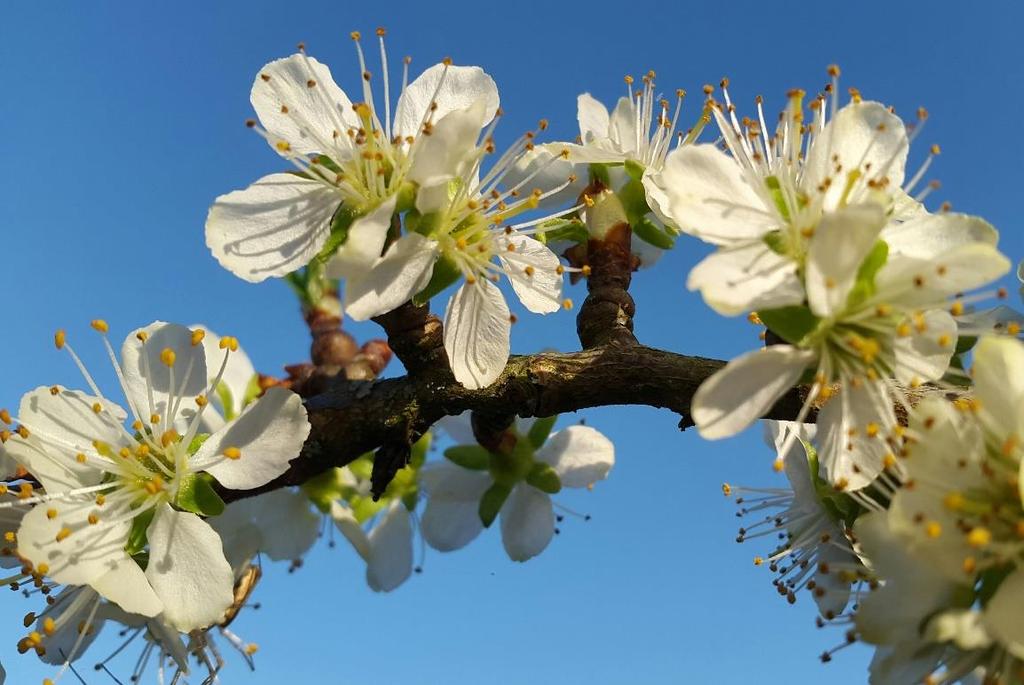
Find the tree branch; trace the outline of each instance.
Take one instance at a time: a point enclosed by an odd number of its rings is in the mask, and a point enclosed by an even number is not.
[[[453,380],[447,366],[421,368],[419,374],[375,381],[347,381],[339,378],[329,390],[306,400],[312,430],[303,450],[285,474],[257,490],[221,492],[228,501],[303,482],[329,468],[344,465],[363,454],[389,444],[411,444],[441,418],[468,410],[498,416],[511,414],[542,417],[594,407],[614,405],[642,405],[668,409],[681,416],[680,428],[693,426],[689,413],[692,397],[701,383],[726,363],[722,361],[683,355],[638,345],[612,342],[575,353],[548,353],[512,357],[497,382],[485,388],[470,391]],[[787,393],[765,418],[793,419],[802,405],[805,391],[798,388]]]

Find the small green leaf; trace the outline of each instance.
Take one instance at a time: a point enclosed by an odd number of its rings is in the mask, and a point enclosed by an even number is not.
[[[454,283],[461,277],[462,273],[455,261],[446,256],[441,256],[435,263],[430,281],[422,291],[413,296],[412,300],[415,305],[422,305]]]
[[[566,241],[574,243],[585,243],[590,237],[583,222],[577,219],[563,219],[559,218],[542,223],[536,237],[546,243],[560,241]]]
[[[759,318],[769,329],[790,343],[797,344],[802,340],[818,326],[820,320],[806,306],[790,306],[756,312]]]
[[[215,390],[217,397],[220,402],[223,409],[224,417],[225,421],[230,421],[236,418],[234,410],[234,401],[233,394],[227,384],[222,380],[217,386]]]
[[[642,179],[645,169],[644,165],[634,160],[626,160],[624,164],[624,168],[628,175],[635,181],[639,181]]]
[[[326,263],[346,241],[351,224],[361,215],[346,205],[341,205],[332,217],[330,234],[314,260],[320,263]]]
[[[511,492],[511,486],[496,482],[484,493],[479,503],[478,512],[481,521],[484,527],[488,528],[494,521]]]
[[[330,511],[330,505],[334,500],[342,498],[345,487],[342,477],[341,468],[334,467],[308,480],[299,487],[303,492],[322,512],[326,513]]]
[[[589,173],[592,183],[598,183],[606,187],[611,187],[611,182],[608,167],[604,164],[595,163],[589,165]]]
[[[542,462],[536,462],[531,469],[526,478],[526,482],[541,491],[550,494],[558,493],[562,487],[558,473],[549,465]]]
[[[131,557],[143,551],[148,543],[147,530],[155,515],[155,508],[150,508],[133,519],[125,549],[126,553]]]
[[[445,458],[457,465],[470,470],[485,470],[489,467],[490,459],[490,454],[485,448],[475,445],[461,445],[448,448],[444,453]]]
[[[550,433],[558,418],[557,414],[552,416],[536,419],[530,428],[527,436],[529,441],[534,447],[539,449],[546,441]]]
[[[213,478],[209,474],[201,473],[188,476],[183,479],[174,503],[180,509],[204,516],[216,516],[222,514],[226,505],[214,489],[212,484]]]
[[[981,578],[981,586],[978,593],[978,598],[983,608],[987,605],[1003,582],[1015,569],[1013,564],[998,565],[987,569],[980,574]]]
[[[188,447],[187,453],[190,456],[194,455],[210,436],[210,434],[204,433],[199,433],[193,438]]]
[[[257,373],[250,378],[245,390],[242,405],[243,408],[247,406],[257,399],[263,390],[260,385],[259,380],[259,374]]]
[[[616,193],[630,223],[636,222],[649,213],[650,209],[647,203],[646,192],[642,184],[637,180],[631,180],[625,184]]]
[[[788,241],[784,233],[780,230],[773,230],[765,234],[762,239],[765,243],[774,253],[785,256],[788,255],[789,245]]]
[[[977,344],[978,340],[977,336],[961,336],[958,337],[954,355],[961,355],[969,351]],[[963,368],[962,365],[958,368]]]
[[[888,246],[883,240],[877,240],[868,255],[861,264],[854,284],[847,298],[847,307],[853,307],[870,298],[876,292],[875,277],[878,272],[886,263],[888,254]]]
[[[631,227],[634,234],[642,240],[658,248],[665,250],[671,249],[674,245],[675,241],[675,236],[669,233],[664,229],[656,224],[648,217],[644,217],[631,223]]]
[[[426,433],[412,446],[408,465],[411,470],[417,470],[425,463],[427,454],[433,439],[432,433]]]
[[[786,223],[790,221],[790,214],[788,205],[783,194],[779,180],[774,176],[766,176],[765,183],[769,191],[776,208]]]

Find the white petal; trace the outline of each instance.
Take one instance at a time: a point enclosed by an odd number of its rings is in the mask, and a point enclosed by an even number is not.
[[[557,271],[560,264],[558,257],[544,244],[528,236],[518,234],[514,234],[498,242],[502,248],[498,252],[499,260],[514,289],[520,300],[527,309],[535,313],[551,313],[561,309],[563,278]],[[506,248],[510,245],[515,248],[511,251]]]
[[[208,524],[194,514],[175,511],[165,503],[159,507],[148,532],[150,555],[146,575],[165,608],[164,616],[170,625],[182,632],[205,627],[217,622],[233,601],[233,573],[224,555],[220,538]]]
[[[319,535],[320,517],[311,510],[309,500],[301,490],[279,489],[253,498],[253,521],[262,536],[260,548],[272,561],[295,560],[300,559],[315,543]]]
[[[439,248],[437,242],[416,233],[411,233],[402,237],[390,246],[384,257],[378,261],[368,273],[359,278],[347,278],[345,285],[345,311],[353,320],[362,321],[391,311],[407,301],[429,283]]]
[[[606,477],[614,464],[614,445],[609,439],[592,427],[576,425],[566,428],[552,435],[535,454],[536,460],[549,464],[557,472],[563,486],[576,488],[587,487]]]
[[[902,383],[914,385],[939,379],[946,371],[955,348],[957,336],[957,325],[952,316],[945,310],[929,310],[921,315],[924,325],[924,330],[920,332],[917,326],[911,326],[911,334],[903,337],[897,336],[894,341],[895,366],[894,370],[896,379]]]
[[[593,140],[608,139],[610,123],[609,113],[605,106],[588,93],[583,93],[577,97],[578,120],[581,138],[585,144]]]
[[[346,240],[326,264],[326,274],[332,278],[360,277],[373,267],[382,256],[392,219],[397,197],[392,195],[375,209],[353,221],[348,230]]]
[[[737,162],[712,144],[679,146],[669,154],[662,171],[644,176],[643,182],[652,208],[663,221],[707,242],[723,244],[762,238],[769,231],[779,227],[781,222],[747,180]]]
[[[263,177],[245,189],[219,196],[209,210],[206,222],[206,243],[213,255],[222,266],[247,282],[259,282],[269,277],[280,277],[307,265],[323,246],[329,233],[331,219],[340,204],[340,196],[319,182],[288,173],[277,173]]]
[[[608,139],[594,141],[586,146],[573,143],[548,144],[548,148],[556,152],[568,151],[568,161],[575,165],[600,164],[620,164],[629,159],[628,155],[619,150],[617,144]],[[616,187],[613,182],[612,187]]]
[[[504,186],[511,187],[523,183],[525,189],[539,188],[545,190],[545,196],[539,201],[538,208],[557,208],[576,203],[588,184],[586,171],[578,169],[573,160],[563,158],[561,153],[567,149],[571,150],[580,146],[558,143],[542,144],[521,153],[503,178]],[[550,195],[546,192],[565,185],[561,190]]]
[[[427,504],[420,522],[420,529],[425,541],[432,547],[440,551],[450,551],[462,548],[476,537],[483,529],[478,512],[480,499],[492,482],[488,474],[465,469],[445,461],[429,463],[420,470],[420,482],[427,494]]]
[[[100,463],[107,457],[101,457],[93,443],[97,440],[107,444],[115,451],[127,440],[123,426],[125,411],[107,400],[70,390],[62,390],[53,396],[49,388],[41,387],[23,395],[19,410],[19,418],[30,431],[28,440],[16,435],[5,445],[10,458],[25,466],[44,486],[48,493],[56,494],[80,487],[98,484],[104,475],[100,467],[78,463],[76,456],[79,452],[91,458],[93,464]],[[96,413],[93,408],[96,403],[102,407],[101,412]]]
[[[823,216],[810,240],[807,259],[806,287],[810,308],[816,315],[823,317],[831,316],[844,309],[850,290],[855,282],[859,268],[872,249],[885,222],[883,208],[873,203],[848,206]]]
[[[106,616],[95,593],[78,587],[66,587],[55,597],[47,596],[47,601],[62,609],[58,612],[49,612],[51,620],[57,621],[52,634],[45,634],[45,618],[37,619],[36,629],[43,637],[44,654],[39,655],[41,662],[53,665],[61,665],[68,661],[78,661],[100,633],[106,621]],[[68,609],[72,601],[77,602],[75,612],[69,614]],[[4,679],[0,672],[0,685]]]
[[[704,382],[694,395],[691,408],[692,416],[702,437],[706,439],[716,439],[731,436],[745,428],[768,411],[779,398],[798,381],[803,372],[815,359],[814,353],[786,345],[774,345],[767,348],[749,352],[736,358]]]
[[[636,106],[630,98],[621,97],[618,101],[610,116],[608,131],[608,137],[621,152],[629,154],[637,152],[637,113]]]
[[[804,289],[797,272],[797,265],[793,260],[773,252],[761,239],[718,249],[695,266],[687,278],[687,289],[699,291],[708,305],[717,312],[727,317],[758,310],[800,304],[804,298]]]
[[[432,185],[462,176],[467,166],[476,160],[476,146],[486,114],[487,102],[478,100],[463,109],[456,109],[439,118],[429,134],[422,134],[411,149],[412,160],[407,176],[410,181],[422,185]],[[422,212],[429,211],[417,201],[417,208]]]
[[[514,488],[501,510],[501,528],[503,545],[509,557],[514,561],[525,561],[539,554],[546,548],[554,534],[555,521],[550,496],[528,485],[521,483]]]
[[[990,633],[1016,657],[1024,659],[1024,623],[1021,619],[1021,610],[1024,605],[1024,569],[1019,568],[1004,579],[984,610],[984,624]]]
[[[350,509],[339,501],[332,501],[330,515],[337,528],[364,560],[369,559],[370,545],[368,537]]]
[[[394,119],[394,134],[403,137],[419,135],[427,112],[432,103],[436,103],[436,108],[431,115],[431,119],[436,122],[453,110],[467,108],[479,99],[485,103],[484,124],[493,118],[499,106],[498,91],[493,79],[479,67],[448,66],[436,64],[425,71],[404,90],[398,101]]]
[[[1007,435],[1014,434],[1024,437],[1024,345],[1018,340],[1006,337],[987,336],[982,338],[974,350],[974,362],[972,372],[975,385],[975,392],[985,411],[991,418],[989,422]]]
[[[933,306],[944,298],[988,284],[1007,273],[1012,265],[995,247],[984,243],[967,243],[953,248],[933,258],[922,259],[897,255],[889,259],[876,276],[877,299],[889,298],[902,304]]]
[[[238,500],[227,505],[223,513],[206,520],[221,538],[225,556],[232,569],[236,572],[248,565],[249,561],[260,551],[263,540],[263,533],[254,522],[255,510],[259,505],[262,496]]]
[[[471,412],[467,410],[460,414],[452,416],[447,416],[438,421],[432,428],[433,431],[446,434],[455,444],[464,445],[471,445],[476,444],[476,439],[472,429],[471,418]]]
[[[128,398],[144,421],[151,413],[160,414],[166,426],[169,411],[173,409],[176,403],[181,404],[176,418],[181,418],[183,408],[194,409],[193,399],[206,391],[208,381],[205,351],[202,345],[192,345],[192,331],[185,326],[157,321],[128,335],[122,346],[121,357]],[[161,358],[165,350],[171,350],[174,354],[173,366],[168,366]]]
[[[998,239],[998,233],[992,225],[980,218],[968,215],[951,213],[931,214],[924,213],[911,220],[898,224],[890,224],[883,232],[881,237],[887,242],[891,252],[923,259],[934,258],[955,247],[970,243],[984,243],[994,247]]]
[[[817,558],[818,570],[814,575],[815,590],[812,594],[822,616],[827,618],[841,615],[845,609],[850,599],[850,583],[848,579],[844,579],[843,572],[835,570],[845,567],[856,567],[859,563],[855,556],[835,546],[823,544]],[[836,527],[832,533],[838,539],[842,539],[842,532]],[[829,572],[822,571],[822,569],[831,567]],[[821,516],[827,515],[822,511]]]
[[[231,394],[231,407],[224,407],[221,401],[220,393],[216,392],[209,398],[222,414],[235,417],[242,411],[246,393],[253,378],[257,373],[247,353],[241,347],[227,355],[227,362],[220,382]],[[220,337],[204,325],[199,324],[188,327],[193,330],[202,330],[206,332],[202,342],[206,357],[208,382],[212,382],[224,361],[226,354],[225,350],[220,348]],[[221,424],[209,432],[220,428]]]
[[[848,382],[840,393],[829,401],[820,413],[817,422],[821,448],[819,452],[822,466],[829,481],[835,485],[843,485],[845,490],[857,490],[869,485],[882,470],[885,457],[890,450],[885,440],[896,423],[890,399],[883,383],[866,381],[856,385]],[[869,423],[878,426],[877,435],[871,436],[868,432]]]
[[[92,581],[91,585],[101,595],[128,613],[151,617],[158,615],[164,609],[163,604],[152,588],[144,572],[133,559],[125,557],[110,570]]]
[[[109,523],[103,520],[104,515],[111,517],[111,521],[124,518],[125,510],[101,510],[91,497],[77,497],[70,499],[47,503],[35,507],[25,515],[17,532],[18,554],[37,567],[42,563],[49,567],[48,576],[58,583],[76,585],[89,584],[120,564],[129,560],[124,550],[128,537],[130,522],[125,520]],[[91,526],[88,522],[89,514],[100,515],[101,524]],[[70,535],[57,542],[57,535],[65,528],[71,531]],[[56,511],[57,515],[51,519],[49,511]]]
[[[369,535],[370,552],[367,561],[366,579],[370,588],[379,592],[388,592],[394,590],[410,577],[413,567],[413,534],[409,513],[399,500],[391,504],[382,521],[375,526]]]
[[[310,57],[297,54],[268,63],[254,80],[250,100],[263,126],[270,135],[270,144],[274,147],[279,140],[289,143],[293,152],[304,153],[331,153],[335,131],[344,136],[348,128],[359,128],[359,123],[353,112],[352,103],[345,93],[336,85],[327,66]],[[310,80],[316,81],[314,88],[307,85]],[[282,106],[287,108],[288,112],[282,112]]]
[[[255,402],[247,407],[239,418],[208,438],[190,460],[193,470],[206,470],[227,488],[242,490],[255,488],[286,472],[289,462],[298,455],[310,430],[306,412],[300,397],[289,390],[273,386]],[[224,449],[234,447],[241,451],[241,457],[236,459],[223,458]]]
[[[866,180],[879,180],[883,177],[888,179],[888,188],[899,188],[903,182],[906,158],[909,146],[903,121],[878,102],[850,103],[839,110],[814,141],[807,158],[802,186],[806,188],[816,188],[828,177],[833,175],[836,164],[843,166],[840,174],[833,179],[825,193],[824,204],[826,210],[836,209],[845,193],[847,174],[858,171],[862,174],[860,185],[866,188]],[[862,198],[853,197],[852,202],[860,202]]]
[[[444,342],[455,378],[467,388],[474,389],[488,386],[499,376],[507,362],[510,350],[510,313],[501,291],[492,282],[480,277],[475,283],[465,283],[449,301],[444,322]]]

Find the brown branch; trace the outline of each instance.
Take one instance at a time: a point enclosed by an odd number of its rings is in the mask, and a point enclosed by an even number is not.
[[[635,314],[635,304],[628,291],[631,280],[634,262],[631,250],[631,230],[629,224],[624,223],[610,229],[603,240],[591,239],[587,245],[587,265],[591,271],[587,281],[588,295],[581,308],[577,320],[577,331],[583,347],[587,349],[606,344],[636,345],[637,341],[634,335],[632,318]]]
[[[498,380],[489,387],[470,391],[453,380],[447,367],[423,368],[420,374],[368,382],[337,380],[331,389],[306,401],[312,430],[302,452],[285,474],[258,490],[222,492],[228,501],[291,485],[298,485],[329,468],[344,465],[363,454],[386,445],[411,444],[441,418],[468,410],[491,416],[521,415],[542,417],[594,407],[614,405],[642,405],[668,409],[682,417],[680,428],[694,425],[690,417],[690,401],[701,383],[724,365],[722,361],[682,355],[638,345],[606,344],[575,353],[548,353],[512,357]],[[801,390],[795,389],[783,396],[766,418],[793,419],[803,402]]]

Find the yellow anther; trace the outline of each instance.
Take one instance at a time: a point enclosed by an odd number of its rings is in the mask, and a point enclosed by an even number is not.
[[[0,421],[8,425],[12,424],[12,417],[7,409],[0,409]]]
[[[892,307],[887,304],[879,304],[876,308],[876,316],[881,317],[886,317],[892,314]]]
[[[723,495],[727,497],[731,495],[732,491],[731,485],[728,483],[723,483],[721,487]]]
[[[95,499],[95,502],[97,506],[102,506],[105,504],[106,500],[105,496],[103,494],[99,494]]]
[[[1003,456],[1010,457],[1016,450],[1019,444],[1019,438],[1012,433],[1004,442],[1001,447],[1001,452]]]
[[[208,403],[207,399],[204,395],[200,395],[195,398],[195,403],[200,407],[205,407]]]
[[[36,570],[39,575],[44,576],[50,571],[48,564],[44,563],[37,564]]]
[[[904,322],[899,325],[896,330],[897,337],[907,337],[911,335],[911,328],[908,323]]]
[[[161,419],[160,415],[155,413],[149,417],[150,423],[155,425],[156,424],[160,423]]]
[[[832,64],[828,66],[827,71],[828,75],[834,78],[839,76],[841,72],[839,66],[836,64]]]
[[[758,556],[754,558],[753,562],[755,566],[760,566],[764,563],[764,559],[762,557]]]
[[[784,467],[784,462],[781,457],[777,457],[773,462],[772,468],[775,472],[779,472],[783,471]]]
[[[97,414],[101,413],[103,409],[102,405],[98,402],[94,402],[96,403],[93,403],[91,408],[93,412]]]
[[[54,508],[49,508],[46,512],[47,519],[51,520],[55,519],[58,515],[58,511]]]
[[[82,453],[77,453],[79,454],[76,454],[75,458],[78,463],[86,463],[87,459],[86,455]]]
[[[168,367],[173,367],[175,363],[176,359],[176,354],[173,349],[169,348],[164,348],[160,354],[160,359],[162,363]]]
[[[40,633],[36,631],[32,631],[27,637],[29,643],[33,646],[40,644],[42,641],[42,637]]]
[[[34,493],[34,489],[32,484],[28,483],[22,483],[19,487],[18,497],[23,500],[28,499],[32,497]]]
[[[54,340],[55,345],[58,350],[62,349],[65,345],[66,341],[66,332],[62,329],[55,331]]]
[[[941,153],[941,149],[939,145],[937,144],[933,144],[930,148],[930,153],[933,155],[938,155]]]
[[[135,451],[136,456],[141,459],[146,457],[150,454],[150,449],[148,445],[144,444],[139,444]]]
[[[51,636],[55,631],[55,621],[50,617],[46,617],[43,622],[43,631],[47,636]]]
[[[354,41],[359,41],[361,38],[361,32],[357,31],[352,31],[350,34],[350,38]]]
[[[71,535],[72,531],[66,527],[62,527],[58,532],[55,537],[57,542],[61,542],[66,539]]]
[[[179,440],[180,436],[175,429],[169,429],[162,434],[160,440],[162,446],[167,447]]]
[[[954,491],[948,493],[943,499],[944,506],[951,511],[959,511],[964,507],[965,501],[964,496],[958,492]]]
[[[231,446],[225,448],[222,453],[224,457],[233,460],[238,460],[241,456],[241,452],[239,448]]]
[[[109,330],[109,325],[105,320],[101,319],[95,319],[90,322],[91,327],[98,332],[106,334]]]
[[[951,306],[949,312],[954,316],[961,316],[964,312],[964,304],[960,301],[955,301]]]
[[[191,342],[192,346],[197,346],[202,342],[205,337],[206,333],[203,329],[196,329],[191,332]]]
[[[940,347],[948,347],[951,343],[951,337],[947,334],[943,334],[938,337],[937,342]]]
[[[6,531],[4,534],[4,540],[9,543],[13,543],[16,542],[16,536],[15,532],[11,531]]]
[[[239,346],[237,339],[231,336],[226,336],[221,338],[218,345],[220,349],[227,349],[233,352],[237,351]]]
[[[51,395],[54,396],[58,395],[60,392],[60,387],[55,385],[51,386],[49,390]]]
[[[883,458],[883,468],[887,470],[895,467],[896,463],[896,459],[894,455],[890,452],[885,454]]]
[[[937,538],[941,535],[942,531],[942,526],[938,522],[933,520],[928,522],[925,527],[925,532],[928,537],[933,539]]]
[[[133,430],[137,431],[141,431],[144,425],[140,420],[136,420],[132,422],[131,426]]]
[[[1006,327],[1007,333],[1010,335],[1016,336],[1021,332],[1021,327],[1019,323],[1015,322],[1009,322]]]
[[[962,566],[964,573],[968,575],[972,575],[976,572],[977,566],[976,561],[974,557],[968,556],[963,561]]]
[[[159,475],[155,475],[144,484],[144,488],[149,495],[154,495],[163,490],[165,485],[163,480]]]
[[[139,341],[145,343],[148,339],[148,333],[144,331],[138,331],[135,336]]]
[[[257,652],[259,648],[257,644],[253,643],[248,643],[244,648],[245,653],[249,656],[253,656]]]
[[[286,152],[290,151],[291,147],[287,141],[281,140],[275,144],[276,149],[280,152]]]
[[[872,438],[877,436],[879,432],[880,428],[879,424],[875,422],[869,422],[866,426],[865,431],[867,436]]]
[[[88,523],[91,525],[96,525],[99,521],[99,516],[94,513],[90,513],[87,518]]]
[[[123,458],[129,458],[132,456],[132,452],[130,448],[126,447],[122,447],[119,451],[119,455]]]
[[[534,267],[530,265],[527,265],[524,269],[525,274],[529,277],[531,277],[534,275],[535,271]]]
[[[573,309],[574,305],[572,298],[565,298],[562,302],[562,306],[565,310],[569,310]]]
[[[972,529],[967,536],[967,541],[970,546],[977,549],[985,547],[991,543],[992,535],[990,531],[986,528],[978,526]]]

